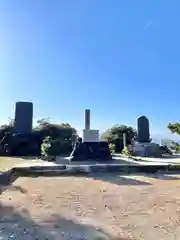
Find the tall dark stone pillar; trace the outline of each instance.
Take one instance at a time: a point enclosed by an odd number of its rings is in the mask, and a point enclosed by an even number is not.
[[[85,109],[85,130],[90,130],[90,109]]]
[[[137,138],[138,142],[143,143],[151,142],[150,141],[149,125],[149,121],[148,118],[144,117],[146,116],[142,116],[138,118],[137,123],[138,127],[137,125],[138,131],[138,136]]]
[[[15,132],[24,133],[28,133],[32,131],[33,117],[33,103],[31,102],[16,102],[15,111]]]

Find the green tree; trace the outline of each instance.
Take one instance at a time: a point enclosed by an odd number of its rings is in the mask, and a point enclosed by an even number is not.
[[[126,136],[126,143],[127,145],[130,144],[132,139],[136,136],[137,136],[136,130],[130,126],[122,125],[116,125],[105,131],[101,136],[101,140],[103,140],[108,141],[108,142],[116,145],[116,152],[121,152],[124,146],[123,145],[123,135],[125,132]]]
[[[180,150],[180,145],[177,145],[175,149],[176,152],[179,152]]]
[[[76,129],[74,128],[69,124],[65,123],[59,124],[48,123],[44,123],[39,125],[33,130],[39,133],[43,138],[47,136],[51,136],[54,139],[58,138],[65,139],[70,139],[74,133],[75,135],[76,133]]]
[[[42,141],[43,143],[41,149],[42,155],[46,155],[48,153],[49,155],[68,154],[72,151],[73,145],[77,137],[77,132],[75,128],[74,128],[68,123],[55,124],[51,123],[50,118],[44,118],[37,121],[37,125],[33,130],[32,139],[35,141],[30,140],[32,146],[37,150],[37,146],[41,145]],[[9,118],[8,123],[0,126],[0,141],[2,140],[7,132],[14,132],[14,127],[15,123],[14,119]],[[51,143],[50,145],[48,144]]]
[[[174,134],[180,135],[180,122],[175,122],[177,123],[170,123],[168,124],[168,128],[171,132],[172,133],[176,133]]]
[[[15,126],[15,119],[9,117],[8,120],[8,126],[13,127]]]
[[[0,138],[1,140],[4,136],[6,132],[13,132],[14,130],[14,126],[15,122],[14,119],[10,118],[8,118],[8,123],[6,124],[1,125],[0,128]]]
[[[123,139],[123,135],[124,133],[126,134],[127,142],[131,142],[132,138],[134,138],[137,134],[136,135],[136,130],[130,126],[122,125],[114,125],[114,126],[107,130],[101,135],[101,139],[104,140],[111,141],[116,140]]]
[[[74,128],[68,123],[55,124],[51,123],[50,118],[43,118],[37,121],[37,125],[33,130],[37,132],[41,135],[42,135],[43,139],[47,136],[51,136],[53,138],[71,138],[72,135],[77,133],[75,128]]]
[[[34,129],[38,135],[39,135],[42,140],[45,139],[45,143],[50,136],[51,147],[47,143],[43,144],[43,148],[46,148],[48,145],[48,154],[51,155],[58,155],[71,152],[72,151],[74,135],[75,137],[77,134],[77,132],[75,128],[74,128],[68,123],[55,124],[51,123],[49,118],[45,118],[37,121],[37,125]]]
[[[37,122],[37,128],[42,128],[50,124],[50,118],[41,118],[43,119],[39,119]]]

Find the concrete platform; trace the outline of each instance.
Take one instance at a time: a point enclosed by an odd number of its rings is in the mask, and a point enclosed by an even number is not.
[[[117,161],[107,163],[91,162],[89,161],[76,163],[72,162],[68,164],[58,164],[54,162],[40,161],[34,161],[28,160],[24,162],[13,167],[10,171],[0,172],[0,184],[4,184],[4,183],[8,184],[16,178],[20,176],[34,177],[43,176],[65,176],[86,175],[102,173],[108,174],[111,173],[118,173],[123,175],[128,174],[148,173],[148,174],[160,172],[165,173],[180,174],[180,164],[164,163],[154,162],[144,162],[140,165],[139,162],[126,159],[128,160],[123,163],[124,164],[120,164],[118,159]]]
[[[137,165],[133,164],[129,165],[119,164],[91,164],[87,165],[67,165],[37,166],[22,167],[22,166],[14,168],[14,170],[18,175],[22,176],[37,175],[43,176],[47,175],[51,175],[52,176],[53,174],[58,175],[72,175],[81,174],[102,173],[118,173],[116,172],[123,174],[145,173],[166,172],[180,172],[180,165],[159,164],[153,165]]]
[[[164,156],[160,158],[148,157],[142,157],[134,156],[127,158],[129,157],[124,156],[121,154],[113,154],[113,159],[121,159],[125,161],[133,161],[139,163],[139,164],[143,164],[144,161],[145,164],[150,162],[155,163],[169,163],[180,164],[180,155],[176,154],[177,155],[168,156],[170,155],[164,155]]]
[[[64,165],[50,164],[48,163],[43,165],[23,166],[15,167],[8,171],[0,173],[0,185],[7,186],[12,184],[17,178],[21,177],[44,177],[67,176],[88,176],[101,174],[105,174],[106,177],[110,174],[128,175],[139,174],[154,174],[158,173],[167,174],[180,174],[180,165],[166,164],[152,165],[122,164],[106,164],[72,165]]]

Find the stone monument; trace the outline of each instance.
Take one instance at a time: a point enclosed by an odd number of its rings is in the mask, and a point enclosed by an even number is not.
[[[85,109],[85,121],[84,119],[85,124],[85,128],[86,130],[90,130],[90,109]]]
[[[127,147],[127,138],[126,133],[123,133],[123,148]]]
[[[131,150],[133,155],[137,156],[146,157],[158,157],[160,156],[159,145],[155,143],[151,142],[150,136],[149,125],[149,121],[147,117],[143,116],[142,116],[138,118],[137,123],[137,133],[138,131],[137,141],[134,142],[131,146]]]
[[[91,110],[87,109],[85,111],[85,129],[83,131],[83,142],[99,142],[99,130],[95,130],[90,128],[91,127],[90,124],[90,111]]]
[[[139,143],[146,143],[150,142],[149,124],[149,121],[147,117],[143,116],[142,116],[138,118],[137,123],[137,129],[138,133],[137,140]]]
[[[31,102],[16,102],[15,109],[15,132],[22,133],[30,133],[32,131],[33,117],[33,103]]]
[[[94,130],[89,127],[91,127],[90,124],[90,111],[91,110],[87,109],[85,111],[85,128],[83,131],[83,138],[81,143],[77,142],[70,156],[72,161],[89,161],[87,160],[103,161],[112,160],[111,154],[109,148],[108,142],[103,142],[99,140],[99,130]]]

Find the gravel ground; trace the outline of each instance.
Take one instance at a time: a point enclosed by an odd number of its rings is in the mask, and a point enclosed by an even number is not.
[[[27,158],[5,157],[0,157],[0,171],[3,172],[9,170],[14,167],[19,166],[23,166],[40,165],[46,165],[44,164],[48,165],[53,164],[55,165],[55,163],[47,162],[40,159],[33,158],[25,159]]]
[[[144,239],[150,240],[154,239],[163,240],[176,240],[180,239],[180,176],[174,176],[153,175],[145,176],[113,176],[97,175],[88,178],[82,177],[26,178],[19,178],[7,189],[0,187],[5,191],[1,194],[0,205],[0,239],[28,239],[33,239],[74,240],[78,239],[99,240],[108,239],[113,240],[124,240],[135,239],[140,240]]]

